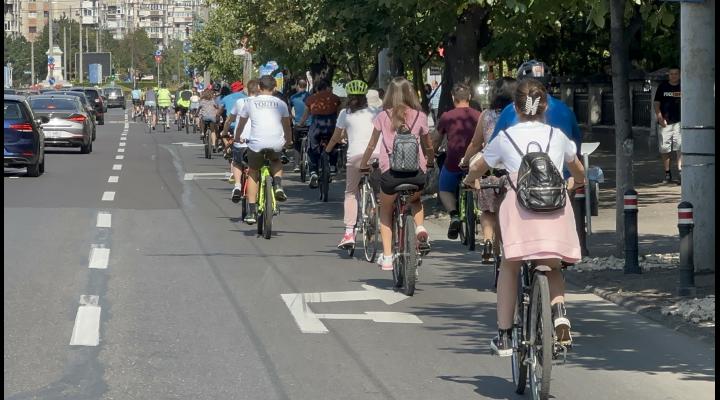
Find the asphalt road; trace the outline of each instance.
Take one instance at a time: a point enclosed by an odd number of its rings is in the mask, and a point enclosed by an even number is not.
[[[495,298],[490,267],[478,265],[477,257],[444,237],[445,227],[428,222],[435,251],[424,260],[416,295],[408,299],[389,292],[391,276],[374,265],[342,255],[334,248],[342,233],[342,183],[333,183],[330,203],[322,203],[290,172],[284,181],[289,199],[274,222],[276,232],[271,240],[256,238],[255,230],[239,220],[239,207],[229,200],[231,185],[219,175],[185,175],[197,173],[224,173],[228,168],[223,159],[205,160],[198,137],[177,132],[146,134],[143,125],[125,121],[121,109],[112,109],[98,130],[93,153],[83,156],[75,150],[48,150],[46,173],[38,178],[26,178],[15,170],[4,171],[4,399],[14,399],[523,399],[531,396],[513,393],[509,360],[490,356],[488,343],[495,330]],[[551,394],[558,399],[714,399],[714,346],[677,333],[576,288],[569,288],[568,300],[576,344],[566,363],[554,366]],[[315,295],[316,302],[300,306],[320,315],[327,333],[303,333],[281,294],[347,291],[351,293]],[[400,313],[409,323],[392,322],[397,314],[369,314],[365,312]],[[356,298],[338,302],[338,296]]]

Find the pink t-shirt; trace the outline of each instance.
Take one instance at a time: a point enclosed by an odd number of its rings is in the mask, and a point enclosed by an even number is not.
[[[392,115],[392,109],[380,112],[373,121],[373,127],[381,132],[380,140],[376,148],[379,148],[379,166],[382,174],[390,169],[389,157],[388,153],[391,153],[395,134],[395,130],[392,127],[392,121],[390,115]],[[405,119],[407,127],[412,127],[411,131],[420,141],[420,137],[428,134],[429,130],[428,125],[428,119],[425,113],[408,108],[405,113]],[[421,144],[418,149],[420,164],[420,170],[425,173],[427,169],[425,158]]]

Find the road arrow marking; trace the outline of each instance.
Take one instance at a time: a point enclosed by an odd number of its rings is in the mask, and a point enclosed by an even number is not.
[[[418,317],[410,313],[394,312],[366,312],[362,314],[316,314],[309,308],[309,303],[314,302],[324,303],[346,301],[379,300],[389,305],[394,304],[407,298],[405,295],[389,290],[379,289],[369,285],[361,285],[365,290],[359,291],[300,293],[280,294],[293,316],[302,333],[329,333],[326,327],[320,319],[359,320],[371,320],[375,322],[396,323],[411,323],[418,324],[422,322]]]
[[[182,142],[177,142],[179,143],[173,143],[171,144],[177,145],[181,145],[184,147],[203,147],[206,145],[201,143]]]

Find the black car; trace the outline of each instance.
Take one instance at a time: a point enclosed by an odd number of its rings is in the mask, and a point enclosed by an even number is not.
[[[104,125],[104,121],[105,107],[103,99],[99,89],[92,87],[74,87],[69,90],[72,91],[84,92],[90,102],[94,105],[95,111],[95,118],[98,125]]]
[[[107,103],[107,108],[119,107],[125,110],[126,108],[124,93],[123,94],[122,88],[116,87],[107,87],[103,89],[103,94]]]
[[[92,140],[94,141],[96,138],[96,114],[95,109],[87,97],[84,92],[65,90],[67,91],[62,91],[54,91],[43,93],[49,95],[68,95],[78,97],[81,101],[92,118],[90,120],[92,124]]]
[[[4,95],[4,167],[27,167],[27,176],[36,177],[45,172],[44,134],[41,124],[49,121],[48,117],[41,117],[36,120],[35,116],[24,96],[10,95]]]

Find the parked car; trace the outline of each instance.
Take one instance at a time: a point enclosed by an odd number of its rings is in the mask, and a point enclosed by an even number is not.
[[[67,90],[63,91],[55,91],[43,93],[50,95],[67,95],[74,96],[79,98],[90,115],[91,116],[90,120],[92,124],[92,140],[94,141],[96,138],[96,114],[95,109],[93,105],[88,99],[84,92],[72,91]]]
[[[37,177],[45,172],[44,134],[41,124],[50,120],[44,115],[37,120],[25,97],[16,95],[4,95],[4,166],[16,168],[23,167],[27,168],[26,176]]]
[[[72,91],[77,91],[84,92],[88,98],[91,103],[94,104],[95,110],[95,118],[98,125],[104,125],[104,116],[106,109],[104,102],[99,89],[92,87],[74,87],[69,90]]]
[[[67,147],[80,147],[82,155],[92,152],[92,124],[90,120],[91,116],[82,104],[78,97],[66,95],[43,95],[28,96],[28,103],[36,116],[44,116],[48,118],[48,122],[42,124],[46,146]]]
[[[18,94],[18,91],[14,89],[8,88],[4,88],[4,94],[7,95],[14,95]]]
[[[126,106],[124,94],[122,88],[116,87],[107,87],[103,89],[103,94],[107,101],[107,108],[117,107],[121,107],[124,111],[126,108]]]

